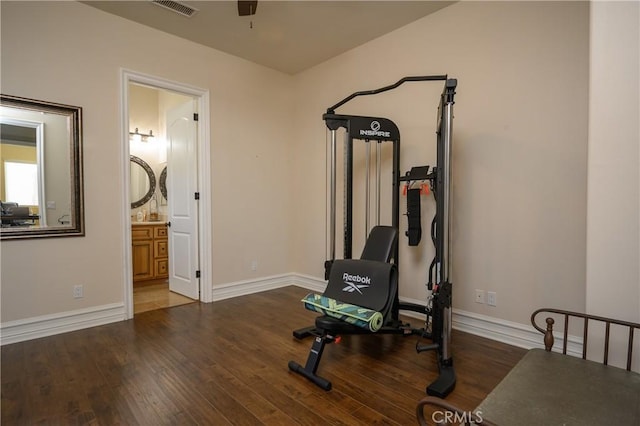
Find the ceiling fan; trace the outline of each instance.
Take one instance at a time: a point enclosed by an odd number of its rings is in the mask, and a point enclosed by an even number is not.
[[[187,17],[191,17],[199,10],[179,1],[169,0],[151,0],[151,3],[160,6]],[[256,14],[258,0],[237,0],[238,14],[240,16],[251,16]]]
[[[257,6],[258,0],[247,0],[249,1],[242,0],[238,0],[237,4],[238,8],[238,12],[239,16],[250,16],[256,13]]]
[[[195,8],[175,0],[150,0],[152,4],[165,8],[189,18],[199,11]],[[258,0],[237,0],[238,16],[252,16],[256,14]],[[250,24],[250,28],[253,28],[253,23],[251,20]]]

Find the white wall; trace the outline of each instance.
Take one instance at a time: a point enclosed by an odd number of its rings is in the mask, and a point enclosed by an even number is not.
[[[593,2],[590,35],[588,2],[460,2],[293,77],[287,76],[72,2],[2,2],[2,92],[82,106],[84,110],[86,238],[2,242],[2,322],[122,302],[123,245],[120,220],[122,184],[120,127],[119,70],[123,67],[211,90],[214,286],[294,271],[320,278],[324,259],[325,189],[325,128],[320,116],[326,108],[354,91],[384,86],[406,75],[446,73],[459,79],[454,128],[454,308],[526,325],[531,310],[544,305],[638,319],[640,292],[638,285],[638,98],[638,3],[627,3],[620,9]],[[403,171],[414,165],[435,164],[434,128],[440,84],[413,83],[386,95],[353,101],[337,112],[387,116],[398,123],[403,137]],[[432,248],[428,247],[428,219],[423,219],[423,247],[417,252],[402,248],[401,296],[422,300]],[[492,308],[472,302],[475,288],[498,292],[498,307]],[[85,284],[85,299],[72,300],[71,286]],[[613,97],[610,79],[620,83],[621,90]],[[258,271],[250,271],[251,260],[258,260]]]
[[[589,151],[587,243],[586,308],[591,313],[640,323],[640,121],[640,6],[638,2],[592,2],[591,7],[591,42],[589,100]],[[640,343],[636,332],[635,367],[640,369]],[[622,366],[626,355],[618,352],[612,359]],[[623,342],[628,338],[627,334],[621,333],[613,337]]]
[[[287,162],[291,137],[286,130],[292,110],[290,77],[286,75],[114,16],[77,2],[2,2],[2,93],[83,106],[86,237],[2,241],[2,284],[1,323],[124,302],[123,281],[124,250],[122,212],[123,175],[121,129],[120,70],[125,68],[210,90],[211,156],[212,194],[204,195],[214,197],[212,230],[213,234],[213,281],[213,286],[250,278],[290,272],[293,268],[288,251],[291,228],[290,193],[285,189],[289,180],[287,167],[273,167]],[[72,299],[72,286],[84,284],[84,299]],[[258,270],[251,272],[250,261],[259,260]]]
[[[300,272],[321,278],[325,250],[317,241],[324,241],[324,158],[325,128],[320,116],[326,108],[353,92],[381,87],[409,75],[447,74],[458,79],[458,92],[455,103],[453,178],[453,258],[454,308],[528,325],[530,312],[541,306],[561,306],[567,309],[585,309],[585,259],[589,26],[588,3],[460,2],[335,58],[296,76],[297,111],[296,176],[299,212],[296,228],[306,230],[297,234],[294,251]],[[394,92],[355,100],[339,109],[337,113],[386,116],[398,124],[402,137],[402,172],[414,165],[435,164],[435,130],[436,111],[442,83],[410,83]],[[401,229],[400,297],[424,299],[427,268],[432,256],[432,249],[422,249],[421,258],[406,247],[405,231]],[[498,292],[496,308],[474,303],[474,289]],[[428,234],[430,219],[423,218],[424,245],[430,245]]]

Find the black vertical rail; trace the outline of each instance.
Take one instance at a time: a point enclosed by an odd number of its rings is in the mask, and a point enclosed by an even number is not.
[[[610,322],[606,322],[605,335],[605,343],[604,352],[603,363],[604,365],[608,365],[608,354],[609,350],[610,330]]]
[[[400,188],[400,138],[399,134],[397,139],[392,141],[393,146],[392,173],[392,226],[397,229],[399,229],[399,220],[400,210],[399,206]],[[400,304],[398,291],[396,293],[392,308],[392,317],[395,321],[399,319]],[[393,255],[394,263],[399,266],[399,243],[396,243],[394,248]],[[399,267],[397,270],[398,278],[399,283]]]
[[[352,259],[353,233],[352,229],[353,221],[353,139],[348,132],[346,139],[345,158],[345,187],[344,192],[345,200],[344,247],[344,259]]]
[[[442,116],[444,112],[444,105],[442,95],[441,97],[438,112],[438,121],[436,135],[436,162],[437,166],[435,172],[434,198],[436,202],[434,247],[435,251],[434,258],[435,271],[434,304],[432,311],[432,336],[433,342],[439,345],[439,349],[441,352],[442,344],[442,329],[444,322],[443,313],[439,294],[443,276],[443,256],[444,242],[442,237],[444,234],[444,220],[443,216],[445,199],[444,194],[444,174],[446,170],[444,162],[443,129],[443,121]]]
[[[588,342],[588,318],[585,317],[584,320],[583,338],[583,342],[582,359],[586,359],[587,350]]]
[[[451,194],[451,179],[452,129],[454,96],[457,83],[456,79],[448,79],[440,99],[437,132],[437,165],[434,195],[436,199],[435,236],[436,256],[434,263],[436,270],[436,285],[433,292],[432,321],[432,339],[438,350],[439,377],[425,389],[427,394],[443,398],[455,388],[456,379],[451,352],[452,302],[452,286],[449,275],[450,262]]]
[[[399,138],[393,142],[393,156],[392,179],[392,226],[399,230],[399,207],[400,177],[400,140]],[[399,244],[396,244],[394,250],[394,261],[396,265],[399,265]]]
[[[564,326],[563,335],[563,353],[565,356],[567,352],[568,336],[568,327],[569,315],[565,314]]]

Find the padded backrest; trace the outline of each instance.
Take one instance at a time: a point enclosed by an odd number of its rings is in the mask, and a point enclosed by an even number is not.
[[[368,237],[360,258],[364,260],[372,260],[382,262],[390,262],[396,245],[398,232],[396,228],[391,226],[375,226],[372,229]]]
[[[341,302],[359,306],[381,312],[385,315],[394,300],[397,290],[397,270],[394,264],[369,260],[351,260],[337,260],[333,263],[327,285],[323,295]]]

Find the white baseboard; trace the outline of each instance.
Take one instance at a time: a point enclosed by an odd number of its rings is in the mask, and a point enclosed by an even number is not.
[[[226,299],[255,293],[293,285],[315,291],[320,292],[324,291],[326,285],[324,281],[311,276],[294,273],[286,274],[234,282],[214,287],[212,293],[213,297],[213,301],[217,301]]]
[[[69,332],[110,323],[127,320],[124,303],[106,305],[84,309],[11,321],[0,324],[0,346],[13,343]],[[293,285],[299,286],[320,292],[324,290],[324,282],[301,274],[292,273],[235,282],[212,288],[212,300],[216,301]]]
[[[291,274],[292,278],[292,284],[300,287],[320,293],[324,292],[326,285],[326,281],[312,276],[296,273]]]
[[[73,331],[114,322],[126,320],[124,304],[111,304],[97,307],[7,322],[0,325],[0,345],[8,344]],[[543,336],[531,326],[453,308],[452,325],[454,329],[526,349],[543,347]],[[212,300],[217,301],[293,285],[320,293],[324,291],[327,282],[319,278],[297,273],[291,273],[235,282],[214,287],[212,291]],[[574,356],[582,356],[582,338],[569,335],[567,353]],[[404,310],[403,315],[424,320],[424,315]],[[556,335],[554,350],[562,347],[562,335]],[[401,301],[423,305],[424,301],[400,297]]]
[[[212,298],[213,302],[231,298],[256,293],[283,287],[293,285],[292,278],[292,274],[282,274],[280,275],[272,276],[240,281],[224,284],[220,286],[214,286],[212,292]]]
[[[543,335],[531,326],[484,315],[470,312],[454,308],[452,314],[452,327],[457,330],[480,336],[514,346],[527,349],[538,348],[544,348],[543,339]],[[578,357],[582,357],[582,339],[576,336],[568,335],[567,354]],[[554,333],[554,351],[562,351],[563,335]],[[400,297],[401,301],[419,304],[423,304],[424,301]],[[424,316],[417,313],[403,311],[407,316],[424,319]]]
[[[58,314],[47,315],[12,321],[7,322],[0,324],[0,345],[4,345],[49,336],[87,328],[125,320],[126,318],[124,306],[121,302],[120,304],[111,304],[95,307],[65,312]]]
[[[538,348],[544,348],[543,335],[529,325],[522,324],[454,308],[452,314],[452,328],[514,346],[527,349]],[[322,292],[326,286],[325,281],[316,277],[293,273],[290,280],[291,284],[318,292]],[[569,335],[568,338],[567,353],[571,355],[581,357],[582,353],[582,339],[578,337]],[[562,334],[555,334],[554,350],[561,351],[563,339]],[[419,313],[411,311],[402,311],[403,315],[419,319],[424,321],[425,316]],[[400,297],[401,302],[421,305],[426,303],[422,300]]]

